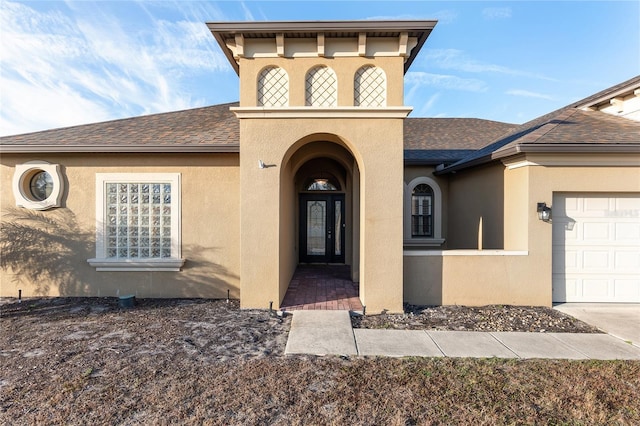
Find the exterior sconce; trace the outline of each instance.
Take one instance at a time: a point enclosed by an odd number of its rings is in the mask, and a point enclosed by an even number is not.
[[[546,222],[550,220],[552,211],[550,207],[547,206],[545,202],[541,202],[537,203],[537,212],[539,220]]]

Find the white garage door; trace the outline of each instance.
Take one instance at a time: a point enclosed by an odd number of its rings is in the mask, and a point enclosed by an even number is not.
[[[553,302],[591,302],[640,303],[640,194],[554,194],[552,209],[553,237]]]

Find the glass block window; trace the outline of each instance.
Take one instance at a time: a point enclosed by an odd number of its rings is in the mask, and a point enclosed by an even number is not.
[[[257,95],[257,100],[258,106],[277,107],[283,107],[288,105],[289,101],[289,82],[287,73],[284,69],[277,67],[269,67],[262,70],[258,76]]]
[[[140,182],[142,183],[106,183],[107,198],[106,203],[107,215],[106,238],[106,258],[136,259],[163,258],[170,258],[172,254],[172,231],[171,227],[172,205],[172,186],[170,182],[154,183]]]
[[[306,102],[306,106],[319,106],[328,107],[337,106],[337,77],[335,73],[331,68],[324,66],[313,67],[307,74],[305,81],[306,85],[305,96]]]
[[[180,235],[180,173],[97,173],[96,178],[96,206],[97,232],[96,259],[91,260],[126,263],[127,267],[146,262],[163,262],[181,258]]]
[[[411,205],[411,233],[412,237],[417,238],[433,237],[433,190],[428,184],[420,184],[415,186],[412,192]]]
[[[386,77],[384,71],[378,67],[370,66],[363,66],[356,72],[354,80],[354,105],[368,107],[382,107],[386,106]]]

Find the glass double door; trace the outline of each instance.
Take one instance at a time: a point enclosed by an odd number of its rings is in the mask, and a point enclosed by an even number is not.
[[[344,263],[345,259],[344,253],[345,241],[345,217],[344,194],[300,194],[300,262],[307,263]]]

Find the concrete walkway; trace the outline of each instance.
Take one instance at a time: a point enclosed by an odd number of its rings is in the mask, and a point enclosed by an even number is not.
[[[285,354],[386,356],[395,357],[411,356],[430,357],[516,358],[587,359],[609,360],[614,359],[640,360],[640,348],[608,334],[496,332],[435,331],[372,329],[353,329],[348,311],[303,311],[294,311]]]
[[[640,304],[604,303],[563,303],[554,305],[554,309],[578,319],[586,323],[596,327],[604,332],[640,347]]]

